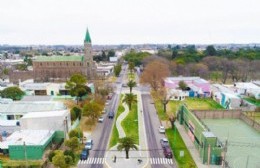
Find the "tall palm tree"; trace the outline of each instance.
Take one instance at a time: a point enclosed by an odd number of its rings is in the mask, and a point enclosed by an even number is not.
[[[125,150],[126,154],[126,159],[129,159],[129,151],[130,149],[134,149],[137,150],[138,148],[136,144],[134,139],[131,137],[126,137],[119,139],[119,146],[118,144],[117,149],[120,151]]]
[[[136,86],[137,85],[135,81],[131,80],[127,83],[127,85],[130,89],[130,93],[132,93],[132,88]]]
[[[129,109],[130,110],[131,110],[132,104],[137,102],[137,95],[135,95],[131,93],[127,94],[125,94],[123,101],[122,99],[123,103],[126,103],[128,105]]]

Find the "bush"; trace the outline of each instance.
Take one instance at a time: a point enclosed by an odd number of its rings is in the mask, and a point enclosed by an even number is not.
[[[75,156],[72,150],[65,150],[64,153],[65,156],[70,156],[72,159],[74,163],[75,157]]]
[[[78,138],[81,137],[79,138],[83,137],[83,133],[84,132],[80,131],[80,129],[74,129],[70,131],[69,134],[69,138],[73,138],[74,137]]]
[[[65,163],[68,165],[72,165],[74,161],[73,160],[71,156],[67,155],[65,155]]]
[[[54,151],[51,151],[48,156],[49,161],[52,162],[52,159],[55,155]]]
[[[71,116],[73,112],[73,115],[75,115],[75,120],[77,118],[81,119],[81,115],[82,111],[81,109],[75,106],[75,107],[72,108],[70,112],[71,112]],[[72,118],[72,120],[73,120],[73,119]]]

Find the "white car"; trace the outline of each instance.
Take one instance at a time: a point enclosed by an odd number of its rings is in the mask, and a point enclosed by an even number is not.
[[[165,127],[164,126],[160,126],[159,129],[160,134],[161,133],[165,133]]]
[[[86,141],[88,142],[85,143],[85,149],[91,150],[93,145],[93,141],[94,140],[90,139]]]
[[[98,122],[101,122],[101,124],[104,120],[104,116],[103,118],[102,116],[98,118]]]

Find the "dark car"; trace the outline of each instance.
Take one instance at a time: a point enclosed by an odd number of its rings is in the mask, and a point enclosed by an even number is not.
[[[89,154],[89,150],[87,149],[83,149],[80,155],[80,159],[83,160],[87,160]]]
[[[162,148],[169,147],[169,142],[167,138],[162,138],[160,141],[160,143],[162,147]]]
[[[114,117],[114,112],[109,112],[108,117],[109,119],[113,119]]]
[[[169,146],[168,147],[164,147],[163,150],[163,151],[165,158],[170,158],[168,159],[172,158],[173,154],[172,156],[172,152]]]

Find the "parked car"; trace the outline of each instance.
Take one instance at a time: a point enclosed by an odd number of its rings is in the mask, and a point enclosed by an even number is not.
[[[86,141],[88,142],[85,143],[85,149],[91,150],[93,145],[93,141],[94,140],[90,139]]]
[[[104,117],[102,116],[98,118],[98,122],[102,122],[101,123],[104,121]]]
[[[172,158],[173,154],[172,156],[172,152],[169,146],[166,147],[165,148],[164,146],[163,151],[165,158],[170,158],[168,159]]]
[[[159,126],[159,132],[161,133],[165,133],[165,127],[163,126]]]
[[[113,96],[113,93],[109,93],[107,97],[108,100],[111,100]]]
[[[169,142],[167,138],[162,138],[160,141],[160,143],[162,147],[162,148],[169,147]]]
[[[80,159],[83,160],[87,160],[89,154],[89,150],[87,149],[83,149],[80,155]]]
[[[109,119],[113,119],[114,117],[114,112],[109,112],[108,117]]]
[[[106,101],[105,105],[108,106],[110,104],[109,101]]]

